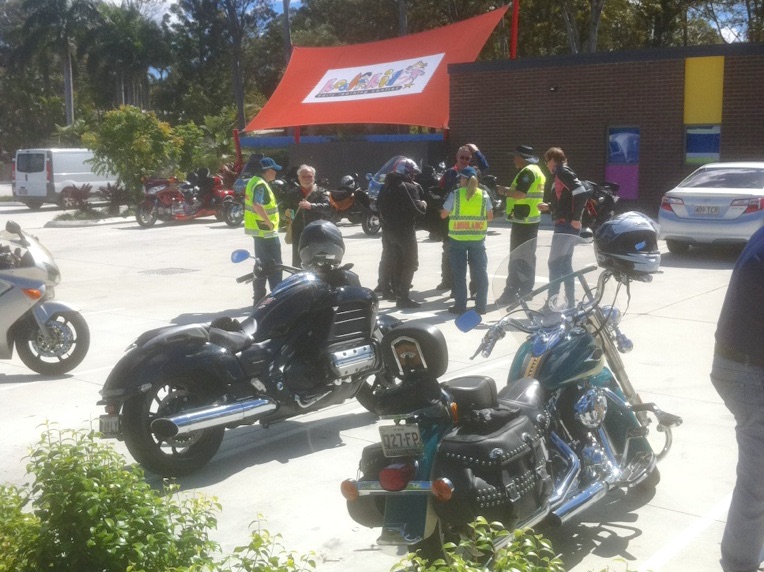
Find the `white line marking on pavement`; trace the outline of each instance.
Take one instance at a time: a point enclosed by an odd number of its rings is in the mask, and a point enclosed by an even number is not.
[[[732,492],[722,499],[706,513],[696,520],[692,525],[688,527],[678,536],[673,538],[660,549],[660,550],[639,566],[638,572],[646,572],[648,571],[657,572],[679,553],[698,536],[706,529],[726,514],[729,508]]]
[[[82,312],[83,316],[87,316],[105,313],[120,311],[126,309],[121,307],[120,308],[116,308],[106,309],[94,311]]]

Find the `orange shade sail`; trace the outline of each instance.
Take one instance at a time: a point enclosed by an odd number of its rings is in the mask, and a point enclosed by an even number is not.
[[[315,48],[295,47],[284,75],[275,92],[260,112],[244,129],[249,132],[265,129],[325,124],[362,123],[415,125],[447,129],[449,117],[449,90],[447,64],[473,62],[493,30],[507,10],[506,6],[455,24],[428,31],[376,42],[343,46]]]

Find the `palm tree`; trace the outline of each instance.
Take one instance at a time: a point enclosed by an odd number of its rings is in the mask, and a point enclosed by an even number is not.
[[[101,11],[104,21],[102,25],[85,39],[80,46],[82,52],[88,52],[88,71],[93,75],[112,78],[115,83],[116,97],[114,103],[118,105],[128,104],[143,108],[148,107],[148,75],[150,68],[162,65],[169,56],[167,47],[164,43],[160,26],[155,22],[141,13],[139,9],[133,5],[116,6],[108,4],[102,4]]]
[[[23,62],[41,53],[58,54],[62,60],[64,79],[64,94],[67,126],[74,122],[73,87],[73,57],[77,40],[83,32],[98,22],[100,17],[93,0],[24,0],[23,8],[27,16],[22,28],[23,39],[17,55]]]

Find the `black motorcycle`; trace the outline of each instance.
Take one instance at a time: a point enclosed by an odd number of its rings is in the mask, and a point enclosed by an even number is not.
[[[250,316],[240,322],[224,317],[207,324],[168,326],[143,333],[111,371],[100,394],[107,413],[100,417],[100,430],[104,437],[122,439],[133,457],[147,469],[165,476],[185,475],[205,465],[217,452],[227,428],[259,422],[266,426],[287,418],[321,409],[354,397],[371,412],[388,379],[380,349],[382,334],[401,323],[396,319],[377,315],[378,301],[372,290],[362,287],[350,264],[340,266],[345,247],[338,228],[325,220],[308,224],[300,240],[311,247],[302,251],[305,271],[283,265],[281,269],[294,273],[256,304]],[[251,281],[257,272],[264,276],[275,269],[256,264],[255,272],[237,279],[241,282]],[[240,262],[251,258],[247,250],[236,250],[231,261]]]
[[[361,188],[358,182],[359,178],[357,174],[343,176],[339,189],[329,190],[329,198],[332,209],[329,219],[336,223],[345,218],[355,225],[360,223],[365,234],[370,235],[377,234],[381,228],[380,220],[375,207],[371,202],[367,191]]]

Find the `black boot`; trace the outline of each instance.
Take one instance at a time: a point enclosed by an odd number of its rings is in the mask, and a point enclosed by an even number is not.
[[[408,297],[398,297],[396,300],[396,308],[401,309],[420,308],[421,304],[413,300]]]

